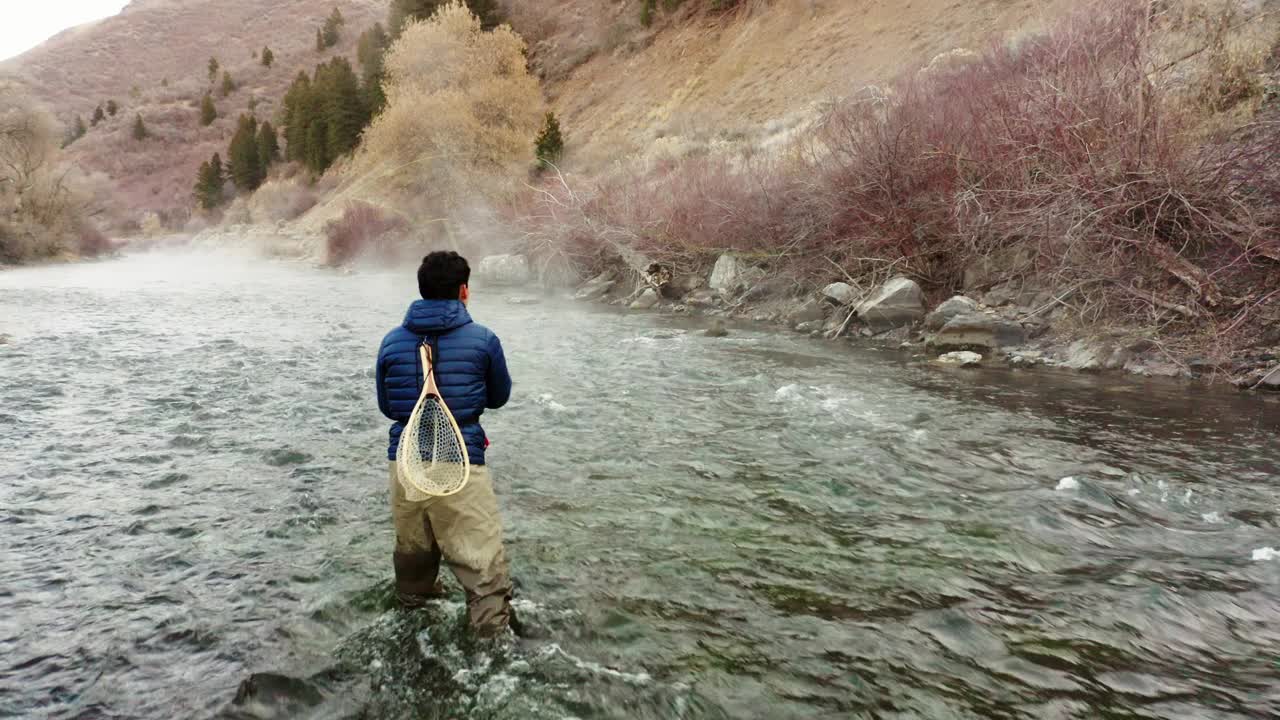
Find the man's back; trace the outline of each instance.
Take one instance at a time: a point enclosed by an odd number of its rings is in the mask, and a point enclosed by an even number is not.
[[[380,348],[377,369],[378,400],[381,411],[394,422],[390,431],[388,458],[394,460],[400,435],[421,393],[423,375],[418,348],[425,340],[439,354],[435,362],[435,376],[442,398],[461,428],[472,464],[484,465],[485,434],[479,420],[485,409],[497,409],[506,403],[512,389],[501,342],[491,330],[472,321],[467,308],[459,300],[417,300],[410,305],[402,325],[387,333]]]
[[[500,633],[515,620],[510,604],[512,590],[506,562],[498,503],[485,459],[486,437],[479,420],[485,410],[503,406],[510,397],[511,382],[500,341],[490,330],[473,322],[468,312],[470,267],[465,259],[454,252],[433,252],[425,257],[417,272],[421,299],[412,303],[401,326],[388,333],[380,346],[376,368],[376,388],[380,410],[392,421],[388,454],[391,510],[397,538],[393,555],[397,595],[404,606],[415,607],[443,595],[444,589],[438,578],[441,561],[445,561],[466,592],[470,623],[482,634]],[[407,494],[395,459],[402,431],[420,397],[424,379],[419,348],[425,342],[431,346],[434,376],[441,396],[464,436],[471,465],[467,483],[455,494],[424,498]]]

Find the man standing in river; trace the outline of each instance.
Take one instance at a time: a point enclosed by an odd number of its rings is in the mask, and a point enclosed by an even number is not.
[[[402,325],[388,333],[381,344],[376,369],[378,402],[382,413],[392,420],[389,446],[391,507],[396,536],[393,558],[398,598],[403,606],[415,607],[444,594],[437,575],[443,558],[465,590],[471,626],[482,635],[496,635],[514,621],[510,603],[512,590],[504,550],[497,501],[485,463],[487,439],[479,420],[484,410],[501,408],[509,399],[512,383],[500,341],[490,329],[473,322],[468,312],[470,268],[466,260],[454,251],[427,254],[416,272],[421,298],[410,305]],[[422,391],[423,375],[418,349],[424,339],[432,343],[439,355],[433,365],[441,396],[455,418],[465,440],[472,467],[468,485],[456,495],[417,502],[408,500],[398,476],[395,460],[400,436]]]

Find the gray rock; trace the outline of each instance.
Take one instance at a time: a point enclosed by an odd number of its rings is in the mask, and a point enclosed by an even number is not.
[[[721,293],[728,293],[736,291],[742,275],[747,266],[732,254],[724,254],[717,259],[709,279],[709,288]]]
[[[1122,366],[1126,372],[1146,377],[1165,377],[1174,378],[1187,376],[1185,370],[1176,364],[1165,360],[1145,359],[1147,360],[1131,359]]]
[[[821,333],[823,329],[823,321],[819,320],[812,320],[799,323],[795,325],[795,331],[811,335]]]
[[[794,327],[804,323],[816,321],[821,322],[826,316],[826,311],[822,303],[814,299],[810,299],[796,307],[786,314],[786,318],[787,324]]]
[[[1262,380],[1258,383],[1258,388],[1271,391],[1280,391],[1280,366],[1275,366],[1270,372],[1263,376]]]
[[[509,304],[514,305],[533,305],[541,303],[542,299],[536,296],[518,295],[505,297],[505,301]]]
[[[866,326],[874,331],[882,331],[906,325],[911,325],[923,318],[925,311],[922,291],[915,282],[905,277],[895,277],[887,282],[868,299],[857,306],[857,316]]]
[[[1127,348],[1115,346],[1109,343],[1084,340],[1077,340],[1065,349],[1058,364],[1069,369],[1087,372],[1123,368],[1133,359],[1134,353]]]
[[[977,348],[995,349],[1025,344],[1027,340],[1025,331],[1020,324],[1007,321],[984,314],[968,314],[954,317],[932,336],[929,342],[930,346],[940,350],[959,350]]]
[[[0,334],[0,345],[3,345],[11,343],[12,339],[10,335]]]
[[[698,275],[694,274],[682,274],[676,276],[668,283],[663,288],[664,294],[672,298],[683,298],[704,287],[706,283],[704,279]]]
[[[715,306],[718,301],[718,297],[714,291],[702,289],[704,290],[697,290],[688,295],[686,299],[687,304],[692,307],[707,308]]]
[[[606,295],[616,284],[613,274],[608,271],[597,276],[581,286],[575,294],[575,299],[592,301],[598,300]]]
[[[966,367],[979,365],[983,360],[983,356],[977,353],[968,351],[958,351],[944,354],[938,357],[937,361],[942,364]]]
[[[708,337],[720,338],[728,336],[729,333],[725,326],[725,323],[721,320],[718,319],[713,322],[711,326],[704,331],[704,335]]]
[[[853,287],[846,283],[842,282],[835,282],[827,286],[821,291],[821,295],[828,300],[838,305],[852,305],[857,299],[857,293]]]
[[[503,285],[513,285],[529,283],[531,275],[528,263],[524,256],[515,254],[503,254],[484,257],[477,266],[476,273],[480,279],[489,283]]]
[[[925,328],[935,331],[940,329],[953,319],[959,316],[979,313],[978,303],[970,298],[957,295],[940,304],[935,310],[927,315],[925,321]]]
[[[640,309],[638,310],[650,309],[658,305],[660,299],[657,293],[651,288],[646,288],[630,305],[630,309]]]
[[[795,287],[795,281],[782,277],[775,276],[771,277],[765,277],[761,280],[750,285],[742,295],[742,299],[749,302],[784,296],[793,291]],[[743,277],[752,277],[757,270],[753,267]]]

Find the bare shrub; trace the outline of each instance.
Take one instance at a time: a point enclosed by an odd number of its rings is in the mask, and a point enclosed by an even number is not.
[[[533,252],[562,257],[588,270],[617,256],[618,246],[636,249],[664,262],[702,269],[716,253],[730,249],[779,260],[814,279],[882,273],[887,266],[915,277],[937,296],[961,289],[965,268],[974,261],[1016,249],[1044,281],[1064,291],[1056,296],[1088,320],[1110,317],[1187,326],[1230,317],[1233,331],[1250,324],[1235,314],[1256,287],[1280,287],[1280,207],[1264,159],[1280,150],[1275,123],[1253,129],[1254,140],[1201,147],[1190,130],[1199,119],[1148,79],[1150,32],[1145,3],[1120,0],[1094,5],[1014,47],[997,44],[977,58],[905,77],[889,92],[837,103],[812,137],[775,159],[698,157],[661,163],[639,179],[622,173],[586,184],[554,175],[509,211]]]
[[[113,245],[109,238],[94,225],[86,222],[81,224],[78,232],[76,248],[79,254],[88,257],[94,257],[113,251]]]
[[[324,228],[326,240],[326,261],[329,265],[338,266],[349,262],[359,256],[366,254],[383,255],[390,252],[398,234],[404,231],[407,226],[403,219],[368,203],[349,202],[341,218],[327,222]]]

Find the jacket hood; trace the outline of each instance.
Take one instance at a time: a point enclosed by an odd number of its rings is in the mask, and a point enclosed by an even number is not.
[[[409,331],[419,335],[423,335],[446,332],[471,323],[472,319],[463,303],[458,300],[417,300],[411,304],[406,313],[403,325]]]

